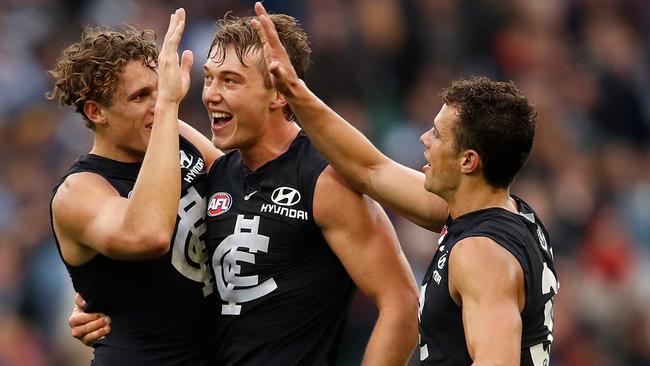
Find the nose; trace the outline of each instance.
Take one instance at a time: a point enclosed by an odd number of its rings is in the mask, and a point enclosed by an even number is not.
[[[203,88],[202,98],[205,105],[214,104],[218,103],[222,101],[222,95],[219,89],[217,82],[212,82],[212,84]]]
[[[430,140],[429,136],[431,131],[427,131],[421,135],[420,138],[420,142],[427,148],[428,148],[430,144]]]

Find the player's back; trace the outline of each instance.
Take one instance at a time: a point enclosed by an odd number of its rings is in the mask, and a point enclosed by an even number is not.
[[[176,228],[169,252],[161,257],[148,260],[124,261],[109,258],[99,253],[89,261],[79,266],[73,266],[65,263],[75,288],[87,302],[87,312],[103,312],[112,318],[111,331],[106,338],[94,342],[95,351],[93,365],[208,365],[211,327],[206,322],[211,318],[209,273],[205,265],[205,248],[203,241],[206,229],[204,220],[206,177],[204,165],[199,152],[186,140],[181,137],[180,148],[182,189]],[[64,176],[81,172],[92,172],[105,178],[122,196],[129,198],[142,163],[124,163],[90,154],[79,158]]]

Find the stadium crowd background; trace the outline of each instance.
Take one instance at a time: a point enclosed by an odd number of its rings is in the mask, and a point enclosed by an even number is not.
[[[514,80],[535,104],[539,112],[536,145],[512,192],[524,197],[537,209],[552,236],[561,287],[555,306],[555,339],[552,350],[553,366],[650,365],[650,2],[646,0],[357,0],[267,0],[265,6],[273,12],[285,12],[300,19],[313,42],[313,66],[307,81],[312,89],[396,160],[418,169],[424,164],[419,135],[429,127],[441,103],[436,93],[453,79],[463,75],[485,74],[494,78]],[[196,53],[192,89],[182,106],[181,117],[210,136],[208,120],[200,101],[202,64],[218,17],[231,10],[236,15],[252,15],[252,1],[54,0],[0,0],[0,366],[88,365],[89,351],[70,337],[66,322],[72,306],[73,292],[51,236],[48,213],[51,186],[75,158],[89,149],[92,135],[72,108],[61,109],[43,97],[51,84],[44,70],[52,67],[61,48],[78,39],[82,25],[127,22],[155,30],[161,42],[169,15],[175,7],[184,6],[189,14],[183,45]],[[376,313],[370,302],[358,296],[348,323],[340,365],[357,365]],[[437,237],[391,214],[404,250],[419,282],[432,255]]]

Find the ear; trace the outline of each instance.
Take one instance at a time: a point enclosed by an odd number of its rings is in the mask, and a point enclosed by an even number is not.
[[[475,150],[469,149],[462,153],[461,160],[461,173],[466,174],[471,174],[477,171],[480,165],[481,160],[479,154]]]
[[[271,109],[283,109],[288,103],[284,96],[280,93],[276,91],[275,97],[271,102]]]
[[[107,121],[107,119],[103,112],[102,106],[96,102],[91,100],[85,102],[83,110],[86,116],[92,123],[97,124],[105,124]]]

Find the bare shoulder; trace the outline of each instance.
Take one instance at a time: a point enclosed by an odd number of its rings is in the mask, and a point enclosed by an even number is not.
[[[84,262],[94,255],[95,251],[83,244],[85,235],[90,223],[95,215],[101,211],[101,204],[109,198],[114,197],[119,197],[119,193],[102,177],[89,171],[69,175],[57,190],[52,201],[52,215],[54,230],[60,245],[65,261],[76,266]]]
[[[449,282],[453,298],[460,294],[472,296],[482,296],[482,294],[496,295],[507,293],[516,295],[522,293],[524,285],[524,276],[522,267],[513,254],[490,238],[484,237],[467,237],[455,244],[450,254],[449,263]]]
[[[467,237],[455,244],[452,250],[451,260],[455,260],[460,263],[456,266],[461,269],[465,267],[477,269],[479,267],[493,267],[491,266],[501,267],[505,266],[509,267],[513,265],[519,268],[519,264],[515,257],[506,249],[488,237]]]
[[[314,195],[313,206],[314,219],[321,227],[332,221],[337,221],[342,218],[353,213],[356,207],[355,203],[363,199],[363,195],[350,187],[346,182],[329,164],[320,175],[317,181]]]
[[[55,215],[68,213],[75,210],[73,208],[82,206],[88,201],[105,196],[120,195],[104,178],[97,174],[90,172],[80,172],[68,176],[57,190],[53,198],[52,205],[53,212]]]

